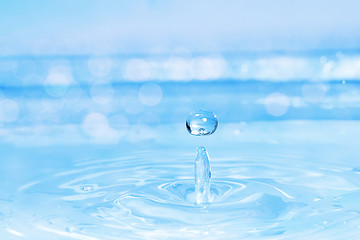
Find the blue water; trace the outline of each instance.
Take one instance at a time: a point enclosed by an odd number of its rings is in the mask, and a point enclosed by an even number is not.
[[[26,68],[3,72],[0,99],[0,183],[0,239],[238,239],[356,239],[360,233],[359,201],[360,167],[359,160],[360,113],[360,86],[356,80],[311,81],[307,79],[283,82],[227,79],[207,81],[138,81],[132,82],[106,78],[94,85],[83,79],[88,75],[79,75],[83,62],[72,60],[72,83],[67,81],[67,69],[60,69],[63,84],[55,85],[51,81],[59,79],[58,72],[42,72],[41,65],[27,65],[19,59],[19,66],[38,67],[36,75],[49,80],[42,85],[36,81],[24,82]],[[205,146],[210,156],[211,180],[209,197],[205,208],[195,204],[194,166],[197,146]],[[189,113],[200,108],[210,109],[218,116],[219,126],[212,136],[194,137],[187,132],[185,121]],[[49,74],[55,74],[56,78],[49,78]]]

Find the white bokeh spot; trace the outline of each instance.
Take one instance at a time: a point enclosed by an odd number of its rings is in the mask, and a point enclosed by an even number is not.
[[[71,83],[72,84],[73,83],[73,79],[71,71],[68,67],[62,66],[58,66],[51,69],[50,70],[48,75],[45,81],[44,86],[46,91],[50,96],[57,97],[61,97],[66,94],[67,91]]]
[[[276,116],[280,116],[284,115],[287,111],[290,104],[290,100],[289,99],[286,95],[279,93],[272,93],[265,99],[265,103],[266,111],[271,115]]]

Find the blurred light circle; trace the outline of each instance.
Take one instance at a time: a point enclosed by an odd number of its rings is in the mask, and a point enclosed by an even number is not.
[[[143,84],[140,89],[139,94],[140,101],[144,104],[150,106],[154,106],[160,103],[162,98],[162,91],[161,87],[157,84],[153,83],[145,83],[147,84]]]
[[[322,101],[324,99],[327,89],[327,88],[324,84],[320,83],[305,83],[302,88],[302,92],[303,96],[306,101],[314,103],[318,103]]]
[[[106,135],[109,131],[109,126],[107,118],[103,115],[98,113],[91,113],[87,115],[86,115],[83,121],[82,126],[83,131],[88,135],[94,137],[101,137]]]
[[[290,104],[290,100],[289,99],[286,95],[279,93],[272,93],[274,94],[270,94],[265,100],[265,104],[266,110],[270,115],[276,116],[280,116],[284,115],[287,111]]]
[[[128,80],[137,81],[143,81],[149,79],[151,74],[151,68],[150,64],[146,61],[142,59],[131,59],[125,64],[125,68],[123,73],[123,77]]]
[[[88,60],[87,65],[90,73],[95,76],[98,77],[104,77],[108,75],[111,71],[113,67],[113,61],[109,58],[104,57],[102,58],[98,57],[100,58],[92,58]]]
[[[125,116],[120,115],[116,114],[118,115],[114,115],[109,118],[109,126],[117,132],[118,137],[122,137],[126,135],[129,129],[129,124],[127,118],[123,117]]]
[[[64,66],[58,66],[51,69],[45,81],[45,82],[44,86],[46,91],[50,96],[57,97],[62,97],[67,91],[69,87],[69,86],[73,81],[72,75],[70,69]]]
[[[0,121],[5,122],[12,122],[16,120],[17,120],[19,113],[19,107],[17,103],[15,101],[7,99],[4,99],[0,100]]]
[[[111,102],[113,98],[115,93],[114,89],[110,83],[104,82],[97,82],[93,84],[90,90],[90,93],[93,101],[97,103],[104,104]]]

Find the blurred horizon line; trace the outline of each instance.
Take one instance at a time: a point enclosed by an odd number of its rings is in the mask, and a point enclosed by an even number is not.
[[[181,51],[158,55],[148,54],[78,55],[45,55],[39,56],[27,55],[7,57],[0,57],[0,86],[14,85],[21,86],[40,85],[46,82],[53,85],[71,85],[96,83],[131,82],[180,82],[203,81],[246,81],[250,80],[278,82],[297,81],[345,81],[360,80],[360,52],[355,50],[349,51],[318,51],[309,52],[275,52],[271,51],[264,53],[240,52],[197,54],[186,51]]]
[[[223,51],[190,51],[190,50],[186,53],[178,53],[171,50],[169,51],[150,52],[140,51],[126,52],[92,53],[44,53],[38,54],[34,53],[12,54],[4,54],[0,52],[0,61],[3,60],[34,58],[41,58],[45,59],[58,58],[84,58],[84,59],[92,57],[108,57],[112,58],[121,57],[164,57],[168,56],[172,57],[182,57],[182,55],[191,55],[190,57],[218,55],[229,56],[233,55],[235,56],[254,57],[258,57],[262,56],[266,57],[270,55],[303,56],[305,55],[310,56],[314,56],[323,54],[327,54],[329,55],[339,53],[345,54],[360,55],[360,47],[351,47],[347,48],[323,48],[321,49],[317,48],[311,49],[313,48],[297,50],[292,49],[286,50],[282,49],[266,50],[237,50],[229,51],[231,50]]]

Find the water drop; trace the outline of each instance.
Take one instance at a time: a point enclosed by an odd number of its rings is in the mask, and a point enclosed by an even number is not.
[[[186,121],[186,126],[189,133],[196,136],[210,135],[214,133],[217,128],[218,124],[217,116],[212,112],[203,110],[198,110],[198,111],[190,113]]]

